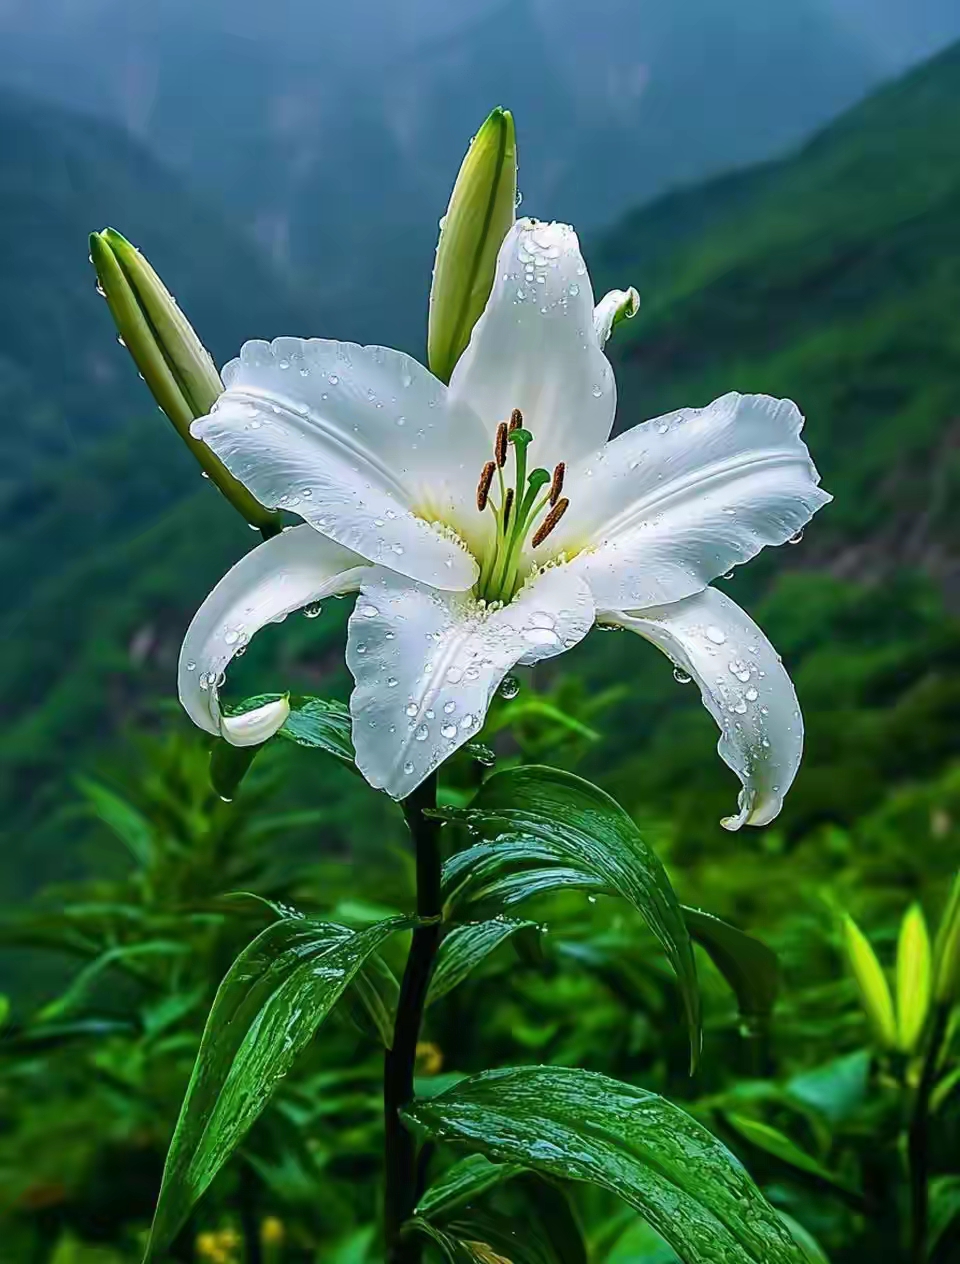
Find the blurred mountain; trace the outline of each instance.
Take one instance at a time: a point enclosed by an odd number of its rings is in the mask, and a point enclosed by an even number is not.
[[[936,590],[918,598],[894,586],[895,570],[930,576],[954,604],[960,592],[958,526],[951,507],[960,488],[960,433],[956,401],[960,359],[960,44],[857,106],[792,156],[684,189],[642,208],[586,246],[597,287],[636,283],[644,308],[615,338],[623,426],[671,408],[704,403],[729,388],[795,396],[807,413],[809,442],[835,502],[821,514],[804,547],[763,558],[743,575],[751,602],[767,587],[771,632],[790,656],[808,655],[810,682],[800,690],[816,742],[804,776],[824,791],[793,797],[791,811],[843,819],[845,799],[830,764],[843,742],[860,751],[856,787],[860,797],[954,748],[960,701],[960,646],[935,620]],[[210,487],[202,484],[165,424],[143,401],[140,421],[35,476],[17,514],[6,514],[0,552],[0,584],[8,597],[0,622],[5,653],[0,663],[0,795],[11,836],[2,844],[11,865],[34,837],[24,826],[47,813],[64,770],[85,761],[158,696],[172,702],[175,657],[187,621],[213,581],[252,538]],[[133,230],[183,295],[215,346],[312,314],[286,306],[271,274],[199,208],[197,223],[217,226],[201,251],[174,229],[185,202],[134,145],[129,148],[134,176],[118,184],[142,217]],[[69,320],[57,306],[64,289],[58,268],[33,288],[29,338],[42,338],[42,354],[33,354],[29,391],[69,416],[86,380],[80,367],[62,371],[57,358],[72,359],[74,342],[138,385],[113,339],[85,266],[82,235],[90,220],[120,219],[109,196],[63,227],[62,258],[79,248]],[[625,803],[673,776],[673,794],[730,797],[716,761],[702,758],[716,740],[690,692],[667,705],[682,709],[682,731],[656,726],[678,740],[646,763],[639,759],[638,707],[660,718],[657,688],[619,637],[601,653],[588,646],[569,660],[572,671],[616,671],[632,690],[618,745]],[[342,677],[341,622],[333,606],[320,622],[296,620],[259,638],[231,679],[231,688],[284,686],[299,679],[323,690]],[[2,268],[16,269],[17,240],[0,234]],[[105,398],[109,388],[93,373],[90,398]],[[235,262],[207,274],[222,247]],[[167,195],[137,199],[153,179]],[[702,824],[704,799],[689,809]],[[98,135],[82,123],[78,140]],[[73,190],[82,173],[60,182]],[[28,338],[12,324],[6,337]]]
[[[245,337],[304,327],[317,320],[316,305],[294,291],[243,235],[192,194],[140,144],[120,128],[4,90],[0,94],[0,384],[0,514],[29,515],[29,506],[11,506],[34,469],[76,451],[144,409],[144,389],[127,357],[117,354],[114,329],[87,258],[87,233],[112,222],[147,251],[221,361],[234,353]]]
[[[307,274],[324,299],[340,308],[337,334],[419,348],[436,227],[468,138],[494,103],[509,103],[519,122],[525,210],[594,228],[664,189],[779,152],[852,103],[887,72],[886,62],[859,31],[817,0],[771,5],[765,0],[592,0],[485,0],[445,8],[432,0],[402,5],[386,0],[362,6],[283,0],[267,8],[247,0],[132,6],[120,0],[8,0],[0,6],[1,78],[120,121],[243,223],[281,264]]]

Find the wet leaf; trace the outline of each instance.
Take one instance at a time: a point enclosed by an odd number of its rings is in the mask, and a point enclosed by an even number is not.
[[[497,918],[486,921],[458,926],[447,935],[441,943],[429,990],[427,1004],[431,1004],[458,986],[482,961],[511,936],[523,929],[537,926],[534,922],[516,919]]]
[[[207,1021],[199,1051],[167,1157],[161,1190],[145,1259],[160,1259],[192,1208],[266,1106],[275,1087],[367,960],[391,934],[411,924],[399,918],[354,933],[343,927],[296,918],[281,919],[265,929],[236,959],[220,986]]]
[[[567,886],[621,895],[636,907],[659,940],[679,980],[690,1033],[692,1062],[696,1063],[700,1048],[700,1000],[692,947],[683,912],[659,858],[645,842],[633,821],[609,795],[590,783],[567,772],[545,767],[531,766],[509,769],[488,779],[468,808],[438,810],[443,819],[464,824],[478,841],[453,856],[444,867],[444,887],[451,904],[479,901],[507,907],[535,895]]]
[[[736,995],[741,1016],[746,1019],[768,1019],[773,1012],[779,988],[779,964],[776,954],[765,944],[712,915],[697,909],[683,907],[683,913],[690,935],[703,947]]]
[[[521,1163],[556,1178],[594,1183],[616,1194],[638,1210],[688,1264],[729,1264],[733,1261],[758,1264],[802,1264],[803,1254],[735,1157],[701,1125],[664,1098],[598,1074],[570,1068],[526,1067],[489,1072],[474,1076],[430,1101],[415,1101],[406,1114],[412,1125],[438,1140],[461,1142],[497,1161]]]

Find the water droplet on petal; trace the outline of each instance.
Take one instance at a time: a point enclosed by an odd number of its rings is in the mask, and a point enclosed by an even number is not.
[[[788,539],[787,543],[791,545],[797,545],[803,540],[804,529],[802,528]]]
[[[412,775],[414,771],[414,764],[410,761],[406,761],[403,766],[403,770],[406,775]]]
[[[311,620],[319,617],[322,612],[322,605],[319,603],[313,603],[304,607],[303,612],[304,617]]]
[[[674,679],[680,684],[685,685],[691,683],[692,677],[681,669],[680,667],[675,667],[673,673]]]
[[[426,741],[429,735],[429,728],[425,725],[421,725],[416,731],[414,736],[416,741],[421,742]]]
[[[721,629],[714,625],[709,625],[705,630],[706,635],[710,641],[715,644],[720,645],[724,643],[726,639],[725,633]]]
[[[457,725],[450,723],[441,726],[441,734],[444,738],[449,740],[454,738],[457,733]]]
[[[364,618],[374,618],[378,616],[379,611],[375,606],[367,605],[361,608],[360,613]]]
[[[520,691],[520,683],[516,676],[510,674],[505,676],[500,686],[499,691],[500,696],[506,700],[511,700],[517,697]]]

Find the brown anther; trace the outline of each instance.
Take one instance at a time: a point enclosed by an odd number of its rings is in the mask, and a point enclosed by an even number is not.
[[[487,506],[490,488],[496,468],[495,461],[488,461],[484,466],[481,474],[477,490],[477,504],[478,510],[482,512]]]
[[[511,487],[506,490],[505,495],[503,515],[503,522],[504,530],[508,526],[514,502],[514,489]]]
[[[510,419],[509,428],[511,432],[520,428],[523,424],[523,416],[521,410],[518,408],[513,408]]]
[[[501,422],[498,426],[496,435],[494,451],[497,467],[502,468],[505,466],[507,457],[507,446],[508,427],[506,422]]]
[[[565,471],[565,463],[561,461],[555,467],[549,493],[549,502],[551,506],[555,506],[559,498],[563,488]]]
[[[538,547],[549,535],[565,513],[569,503],[569,498],[563,498],[552,508],[534,535],[531,543],[534,548]]]

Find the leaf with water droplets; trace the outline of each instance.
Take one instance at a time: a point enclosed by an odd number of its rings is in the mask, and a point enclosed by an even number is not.
[[[442,1220],[457,1208],[473,1201],[483,1193],[524,1171],[524,1165],[516,1163],[493,1163],[481,1154],[475,1153],[466,1156],[457,1162],[428,1188],[417,1205],[416,1214],[432,1221]]]
[[[495,918],[490,920],[458,926],[445,937],[440,946],[429,990],[427,1003],[431,1004],[454,989],[485,959],[498,947],[519,930],[536,926],[534,922],[516,919]]]
[[[356,933],[337,925],[292,916],[269,925],[236,959],[219,988],[210,1013],[166,1161],[162,1183],[145,1261],[160,1259],[195,1204],[239,1144],[298,1055],[365,964],[389,936],[412,925],[407,919],[390,919]]]
[[[406,1111],[407,1120],[421,1132],[436,1139],[463,1143],[496,1161],[521,1163],[555,1178],[592,1183],[613,1192],[639,1211],[687,1264],[803,1264],[803,1254],[736,1158],[701,1125],[669,1101],[647,1091],[592,1072],[560,1067],[526,1067],[487,1072],[469,1078],[428,1101],[418,1100]]]
[[[444,885],[451,902],[485,901],[506,907],[538,894],[567,886],[621,895],[636,907],[659,940],[679,980],[690,1033],[692,1061],[696,1062],[700,1047],[700,1004],[693,950],[683,912],[661,862],[623,809],[604,791],[575,775],[547,767],[532,766],[506,770],[488,779],[467,809],[444,808],[437,813],[445,820],[464,824],[477,841],[448,860],[444,870]]]

